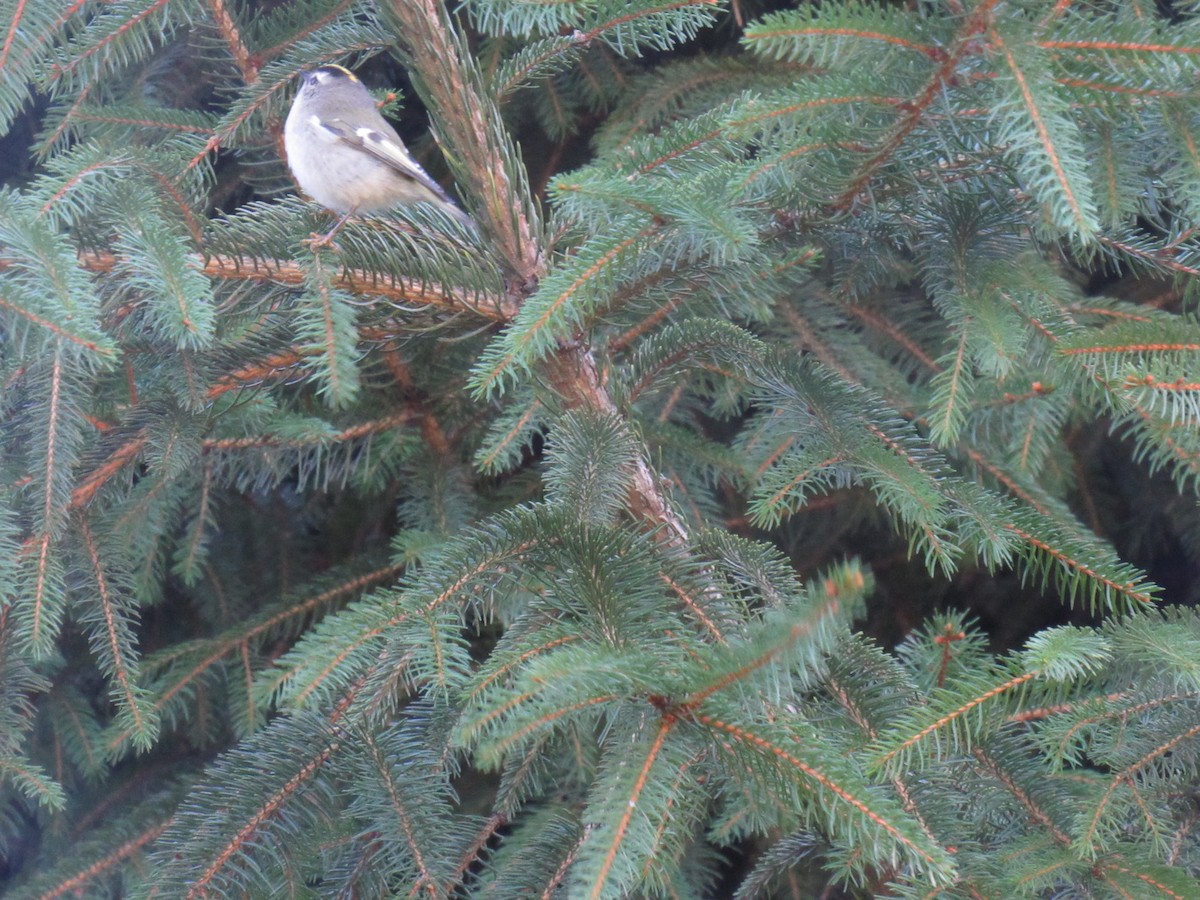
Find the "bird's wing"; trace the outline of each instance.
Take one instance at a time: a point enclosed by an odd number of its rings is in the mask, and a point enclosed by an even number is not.
[[[389,134],[376,128],[362,126],[355,128],[340,119],[320,120],[319,126],[336,139],[359,148],[403,175],[411,178],[425,186],[440,200],[452,206],[453,202],[445,192],[407,152],[400,138],[393,133]]]

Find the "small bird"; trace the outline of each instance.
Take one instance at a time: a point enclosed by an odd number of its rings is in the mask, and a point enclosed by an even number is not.
[[[352,214],[371,214],[405,204],[426,203],[441,209],[472,228],[473,220],[463,212],[409,154],[402,140],[378,110],[368,90],[352,72],[338,65],[323,65],[305,73],[285,123],[284,142],[289,168],[300,187],[317,202],[342,216],[330,231],[313,243],[327,244]]]

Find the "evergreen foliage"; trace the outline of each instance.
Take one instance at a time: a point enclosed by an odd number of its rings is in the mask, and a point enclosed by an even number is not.
[[[7,158],[0,198],[0,892],[26,897],[1200,897],[1200,621],[1196,575],[1200,554],[1200,5],[1139,0],[797,0],[464,0],[170,0],[0,0],[0,124]],[[419,206],[350,221],[329,246],[313,243],[331,215],[293,192],[279,136],[298,72],[322,62],[354,66],[431,171],[453,186],[479,229]]]

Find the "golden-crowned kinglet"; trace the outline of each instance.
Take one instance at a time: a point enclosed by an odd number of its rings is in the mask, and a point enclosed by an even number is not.
[[[395,130],[380,114],[370,93],[354,74],[339,65],[323,65],[301,75],[303,82],[295,97],[283,131],[288,164],[299,186],[317,202],[342,216],[332,230],[317,242],[327,243],[352,214],[378,212],[404,204],[427,203],[436,206],[465,223],[473,223],[411,157]]]

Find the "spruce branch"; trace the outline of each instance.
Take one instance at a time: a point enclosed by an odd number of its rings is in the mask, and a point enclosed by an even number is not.
[[[43,316],[23,305],[0,296],[0,308],[6,309],[53,334],[62,339],[76,344],[83,349],[104,357],[115,357],[115,350],[108,346],[104,345],[87,335],[74,333],[66,328],[60,323]],[[0,259],[0,269],[5,264]]]
[[[78,47],[77,52],[67,54],[67,58],[51,65],[49,75],[52,83],[71,83],[76,79],[102,74],[109,67],[147,54],[150,48],[146,30],[158,28],[169,31],[172,24],[168,0],[149,0],[133,10],[98,15],[88,22],[84,32],[75,41]],[[78,10],[83,4],[75,4],[74,9]]]
[[[128,599],[120,596],[106,571],[96,538],[85,515],[80,521],[80,528],[91,569],[92,579],[96,587],[99,610],[102,616],[103,626],[93,637],[92,642],[106,672],[114,683],[114,693],[124,716],[129,720],[128,731],[136,747],[143,752],[151,747],[158,731],[158,722],[149,713],[144,695],[137,685],[139,668],[132,643],[133,618],[130,614]]]
[[[1112,775],[1101,794],[1075,843],[1080,850],[1093,858],[1104,849],[1105,835],[1101,832],[1107,832],[1112,826],[1106,822],[1119,790],[1125,788],[1133,792],[1135,787],[1135,778],[1151,771],[1153,764],[1179,750],[1180,746],[1194,741],[1200,734],[1200,723],[1171,736],[1168,740],[1150,750],[1144,755]],[[1147,810],[1147,817],[1151,818],[1153,814]],[[1160,829],[1152,823],[1153,830]]]
[[[272,795],[261,805],[212,857],[211,861],[188,886],[184,897],[188,900],[209,896],[212,891],[221,889],[226,877],[223,872],[237,856],[247,851],[248,847],[258,840],[264,822],[279,815],[281,811],[320,771],[330,758],[339,748],[338,741],[330,741],[322,746]]]
[[[1028,56],[1021,56],[1013,42],[992,27],[988,32],[989,39],[1006,65],[1020,102],[1037,136],[1022,134],[1020,130],[1026,123],[1015,121],[1001,133],[1003,142],[1010,144],[1023,162],[1026,178],[1038,196],[1052,212],[1057,224],[1067,227],[1082,241],[1087,241],[1098,229],[1094,204],[1087,181],[1077,173],[1075,161],[1083,156],[1076,127],[1062,112],[1063,101],[1050,91],[1043,90],[1032,76],[1033,60],[1028,57],[1030,48],[1024,48]]]
[[[543,363],[548,383],[567,408],[582,407],[607,415],[620,416],[620,411],[604,385],[593,353],[582,347],[567,347],[559,349]],[[655,532],[662,540],[686,544],[689,538],[688,529],[672,507],[664,494],[661,479],[640,454],[634,463],[628,505],[630,513],[653,529],[663,529]]]
[[[103,886],[103,879],[110,876],[160,838],[172,823],[172,816],[146,825],[139,833],[130,837],[117,846],[106,849],[102,856],[83,869],[59,879],[49,880],[49,885],[42,884],[36,896],[45,900],[54,900],[61,897],[75,897],[88,890],[91,886]]]
[[[452,287],[428,283],[416,279],[380,278],[378,273],[366,270],[343,270],[334,276],[334,284],[356,295],[375,298],[399,305],[426,306],[451,312],[470,312],[485,318],[503,321],[513,314],[508,304],[502,297],[468,297]],[[232,281],[246,281],[299,286],[304,284],[307,274],[299,263],[285,260],[210,254],[199,271],[209,278]],[[99,273],[111,272],[118,264],[118,257],[112,253],[100,251],[87,251],[80,254],[80,263],[86,270]],[[0,258],[0,270],[6,262]]]
[[[404,569],[403,565],[389,564],[372,571],[356,574],[314,594],[287,599],[275,606],[268,607],[252,619],[210,639],[198,640],[147,656],[141,666],[142,683],[152,698],[148,712],[158,719],[176,717],[180,706],[194,703],[193,692],[202,690],[204,682],[232,658],[244,654],[247,648],[270,638],[300,630],[301,626],[324,611],[337,607],[372,588],[395,579]],[[105,734],[103,748],[110,758],[119,758],[136,736],[126,727],[118,727]],[[254,703],[254,693],[247,692],[247,702]],[[246,718],[252,722],[257,718],[250,713]]]
[[[933,59],[941,58],[938,68],[930,77],[925,87],[915,99],[903,103],[904,116],[895,126],[883,144],[867,161],[852,179],[849,187],[832,205],[834,210],[846,210],[856,203],[876,172],[890,160],[906,139],[920,123],[931,105],[941,94],[967,56],[979,52],[979,37],[987,28],[993,9],[1000,0],[982,0],[962,21],[950,50],[928,55]]]
[[[207,0],[212,18],[240,72],[244,83],[251,84],[257,81],[260,67],[260,62],[251,52],[231,10],[225,0]]]
[[[609,843],[604,850],[599,869],[590,885],[580,885],[591,900],[611,896],[619,890],[609,886],[614,865],[621,856],[621,845],[626,839],[630,830],[630,823],[635,814],[642,816],[647,815],[638,805],[645,806],[646,801],[642,797],[653,768],[661,762],[664,745],[680,721],[673,715],[667,714],[659,720],[657,730],[646,752],[646,757],[627,792],[619,798],[623,813],[610,835],[606,835]],[[624,884],[618,881],[623,889]]]
[[[487,99],[481,78],[461,39],[454,32],[444,5],[436,0],[388,0],[387,9],[395,20],[426,103],[435,113],[435,131],[446,143],[449,161],[496,250],[509,268],[518,298],[541,278],[546,266],[539,221],[525,177],[494,102]]]
[[[1194,895],[1200,618],[1175,602],[1200,551],[1192,494],[1200,483],[1200,333],[1190,321],[1200,286],[1195,95],[1200,17],[1190,5],[1053,2],[827,0],[761,16],[705,0],[383,0],[297,0],[252,16],[231,0],[131,0],[101,5],[0,0],[0,132],[36,152],[9,160],[0,217],[0,893],[277,894],[654,897],[854,890],[899,896]],[[415,206],[351,220],[330,248],[303,241],[327,212],[294,195],[278,150],[278,124],[298,70],[331,62],[386,79],[397,43],[476,230]]]
[[[291,30],[287,37],[275,44],[259,49],[256,55],[258,60],[267,61],[274,60],[285,55],[288,50],[320,33],[351,11],[356,4],[356,0],[339,0],[325,8],[313,11],[319,14],[303,21],[297,30]]]
[[[888,835],[930,869],[930,873],[938,881],[944,880],[953,869],[944,847],[928,845],[924,839],[919,842],[906,834],[903,828],[876,809],[872,797],[858,796],[854,789],[842,783],[836,776],[801,758],[797,749],[707,713],[697,713],[693,715],[695,722],[734,744],[748,747],[770,759],[778,761],[815,785],[835,803],[842,804]]]
[[[81,509],[88,506],[101,488],[123,468],[137,459],[141,454],[147,443],[147,436],[143,433],[134,436],[109,454],[104,463],[81,478],[71,495],[71,509]]]

